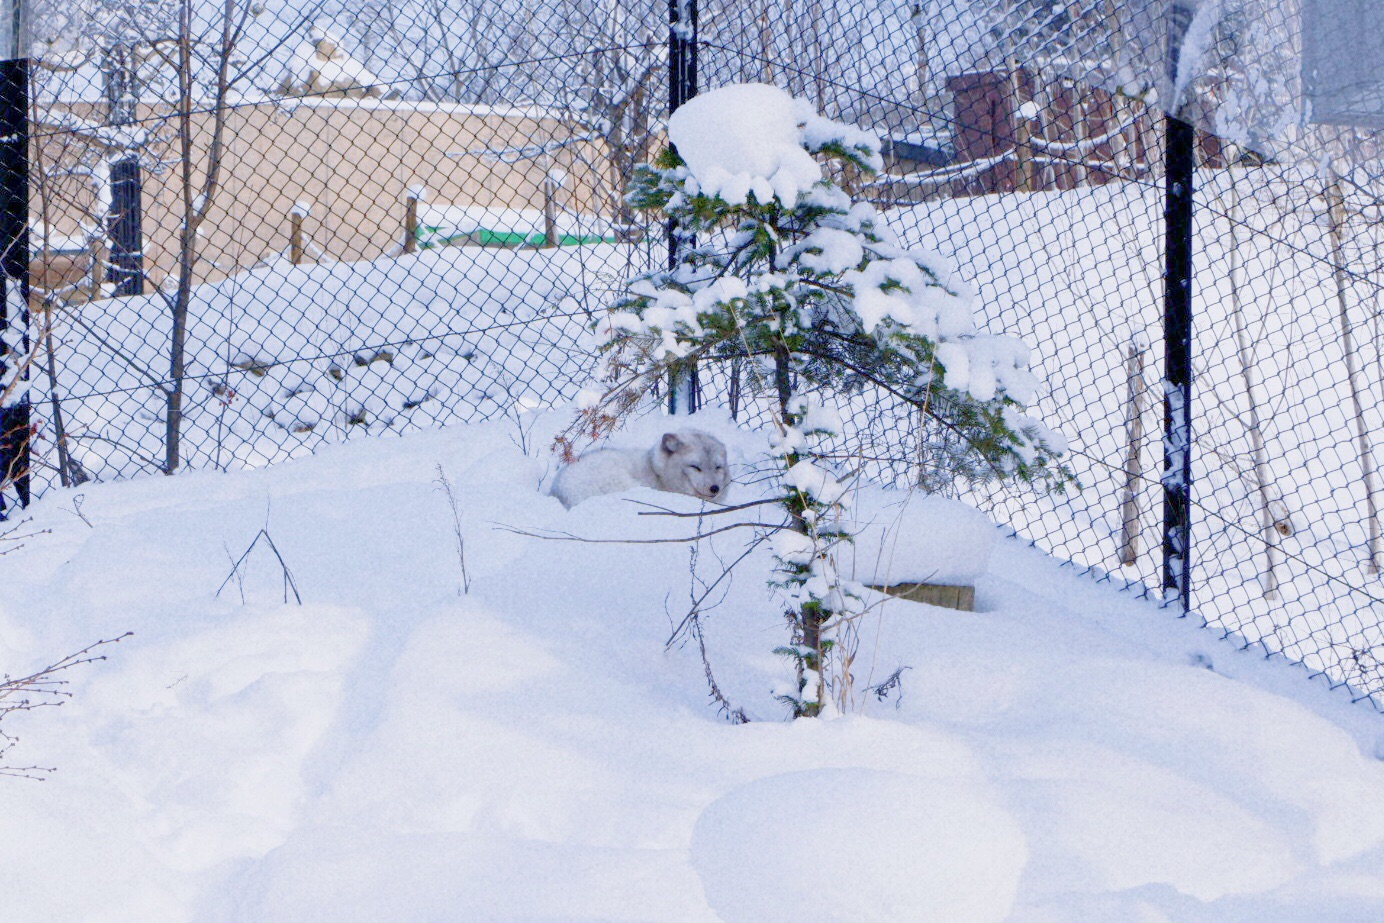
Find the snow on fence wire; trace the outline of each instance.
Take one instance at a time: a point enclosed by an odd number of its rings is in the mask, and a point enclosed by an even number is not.
[[[172,7],[96,0],[36,10],[35,37],[51,39],[33,61],[30,182],[35,490],[153,471],[266,464],[360,435],[503,417],[567,401],[595,368],[588,322],[626,277],[667,259],[662,229],[642,224],[620,197],[632,169],[660,148],[669,95],[741,81],[770,81],[882,136],[887,166],[876,178],[843,177],[855,195],[873,201],[906,244],[935,247],[979,294],[978,316],[1031,342],[1049,387],[1037,410],[1068,437],[1083,489],[1054,498],[942,473],[953,446],[913,408],[879,392],[836,395],[850,426],[840,449],[875,479],[963,496],[1053,554],[1157,596],[1162,580],[1164,166],[1162,98],[1197,127],[1194,311],[1192,608],[1217,628],[1379,700],[1384,694],[1384,618],[1375,445],[1384,422],[1384,331],[1379,306],[1383,176],[1376,132],[1310,124],[1301,86],[1297,2],[1262,0],[1202,5],[1178,21],[1159,4],[1017,0],[907,4],[703,2],[642,3],[393,0],[332,16],[212,4],[178,44]],[[752,421],[763,406],[752,377],[734,362],[701,369],[701,397]],[[668,14],[696,55],[670,87]],[[1182,35],[1183,67],[1167,80],[1169,37]],[[215,26],[227,9],[241,18],[229,33]]]

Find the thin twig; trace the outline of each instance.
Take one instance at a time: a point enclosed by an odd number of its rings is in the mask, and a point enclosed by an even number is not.
[[[281,567],[284,579],[284,603],[288,603],[288,592],[291,591],[297,604],[302,605],[302,599],[291,572],[268,532],[266,528],[261,528],[245,551],[233,564],[231,573],[227,576],[214,595],[218,597],[233,578],[237,577],[243,564],[262,538],[265,540]],[[242,592],[242,602],[244,602],[243,591]]]
[[[648,544],[669,544],[693,542],[737,528],[755,528],[771,530],[778,530],[784,528],[784,524],[773,524],[758,522],[736,523],[706,532],[683,537],[660,539],[599,539],[582,537],[568,532],[554,532],[547,534],[526,530],[492,521],[489,524],[496,529],[518,535],[545,540],[568,541],[596,544],[625,544],[629,545]]]
[[[704,674],[709,687],[709,697],[718,705],[718,712],[733,724],[745,724],[751,721],[742,708],[733,706],[722,691],[716,681],[707,655],[704,638],[699,618],[694,618],[692,632],[695,635],[704,669]]]
[[[134,634],[127,632],[117,637],[98,641],[27,676],[15,678],[5,675],[0,677],[0,719],[13,712],[60,706],[72,694],[61,687],[68,685],[68,680],[59,678],[59,674],[76,666],[106,660],[106,655],[92,653],[102,646],[116,643]],[[36,773],[52,774],[56,768],[33,766],[0,766],[0,775],[43,781],[45,777]],[[17,737],[0,731],[0,758],[19,741]]]
[[[438,462],[436,469],[438,474],[437,483],[446,496],[451,512],[456,546],[462,582],[457,595],[469,593],[470,582],[465,559],[464,544],[464,539],[457,502],[450,482],[446,476],[442,465]]]
[[[731,506],[720,506],[716,508],[694,512],[677,511],[644,501],[632,499],[625,501],[639,505],[650,507],[650,511],[641,511],[636,515],[645,516],[668,516],[682,518],[700,518],[704,516],[719,515],[765,505],[779,503],[775,497]]]
[[[13,523],[10,527],[0,532],[0,542],[12,542],[17,544],[0,550],[0,556],[13,552],[23,547],[22,542],[27,539],[42,535],[51,533],[51,529],[45,529],[26,532],[18,532],[19,528],[32,521],[30,517]]]
[[[696,620],[700,615],[702,603],[707,599],[721,581],[730,575],[734,568],[754,551],[762,542],[766,540],[767,536],[759,536],[729,565],[725,567],[720,575],[706,587],[702,594],[694,599],[692,607],[682,621],[673,631],[665,643],[664,651],[671,649],[690,622]]]

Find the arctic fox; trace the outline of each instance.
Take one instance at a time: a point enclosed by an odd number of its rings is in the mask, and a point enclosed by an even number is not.
[[[633,449],[604,449],[589,453],[559,471],[550,491],[568,509],[593,496],[621,491],[636,486],[646,486],[659,490],[686,494],[708,500],[723,501],[730,482],[726,449],[722,442],[709,434],[696,430],[682,430],[664,434],[658,444],[645,451]]]

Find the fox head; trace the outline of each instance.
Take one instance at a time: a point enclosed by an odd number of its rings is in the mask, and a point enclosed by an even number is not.
[[[654,468],[664,489],[696,496],[702,499],[723,502],[731,482],[725,445],[713,436],[696,430],[684,430],[664,434],[654,453]]]

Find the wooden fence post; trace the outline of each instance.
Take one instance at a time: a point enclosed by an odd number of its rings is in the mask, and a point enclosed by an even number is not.
[[[290,211],[290,261],[292,265],[298,265],[302,262],[304,254],[304,244],[302,227],[303,219],[310,214],[309,206],[303,203],[296,203]]]
[[[1028,100],[1024,100],[1023,73],[1016,58],[1011,63],[1009,87],[1013,117],[1016,165],[1015,182],[1016,191],[1027,192],[1033,190],[1033,176],[1032,151]]]
[[[423,197],[423,191],[421,187],[411,187],[406,191],[405,205],[404,238],[403,249],[406,254],[415,253],[417,249],[418,211],[418,203]]]
[[[556,170],[546,169],[542,185],[543,201],[544,235],[543,248],[549,248],[558,246],[556,218],[556,193],[561,184],[561,179]]]
[[[105,249],[100,236],[95,236],[91,241],[88,254],[89,264],[89,284],[88,301],[98,300],[102,295],[101,285],[103,281],[103,270]]]

